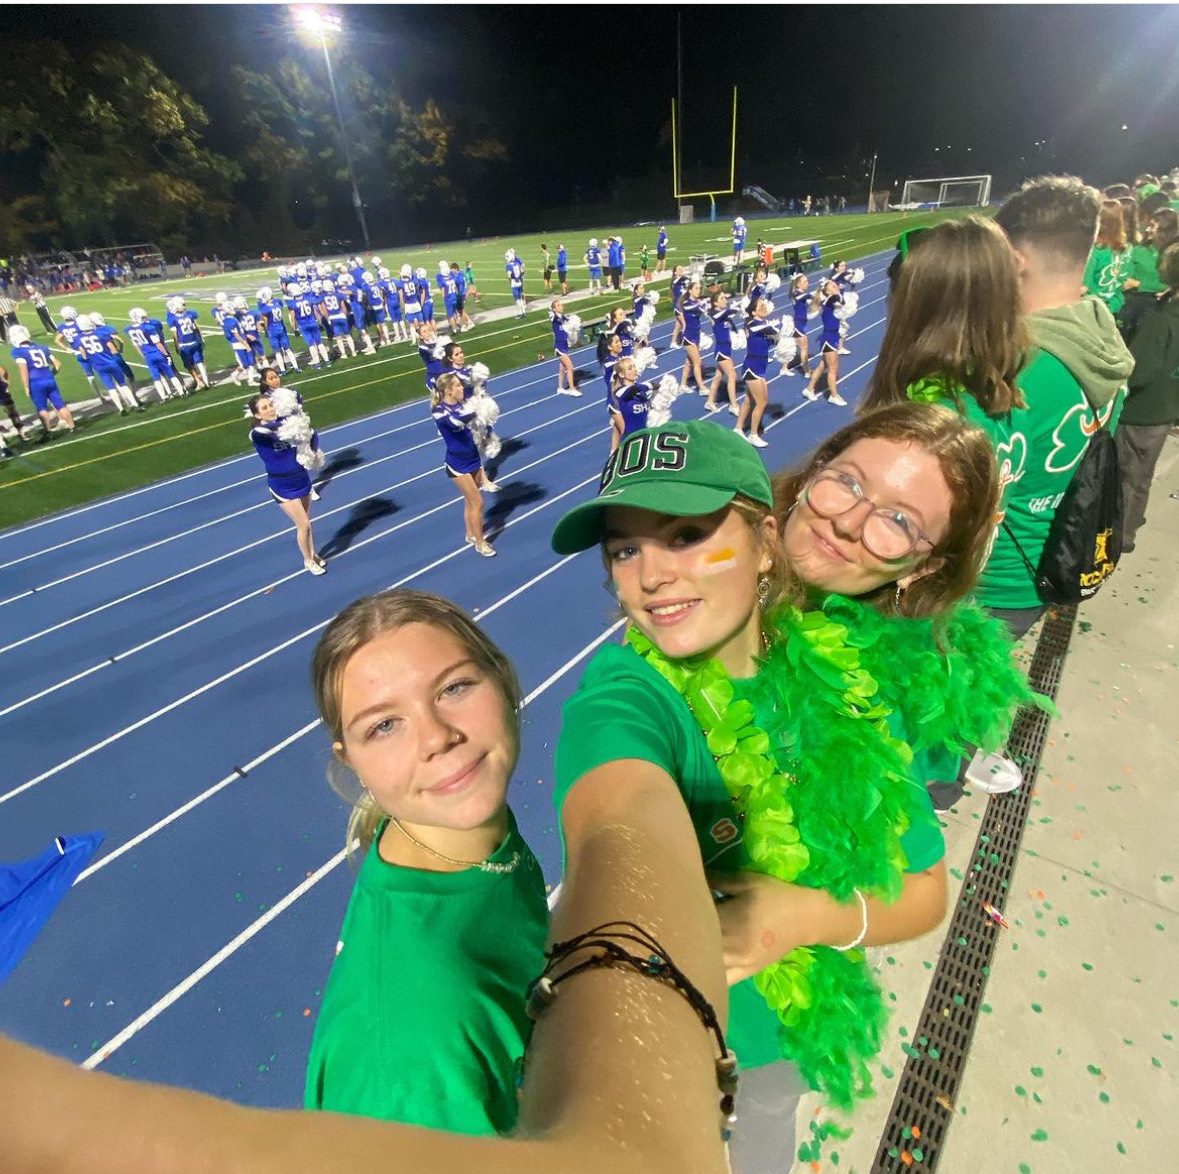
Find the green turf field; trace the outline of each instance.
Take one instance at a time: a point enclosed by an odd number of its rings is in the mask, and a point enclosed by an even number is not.
[[[126,355],[141,379],[140,398],[150,401],[146,415],[123,418],[113,411],[83,422],[74,437],[56,436],[44,443],[10,442],[16,457],[0,464],[0,526],[8,526],[184,471],[211,461],[250,451],[243,406],[248,392],[231,384],[160,404],[130,343]],[[589,237],[621,236],[627,247],[627,278],[637,276],[640,245],[649,243],[653,264],[658,227],[603,226],[563,235],[548,234],[423,245],[409,250],[375,249],[383,264],[395,273],[403,263],[424,267],[433,280],[440,259],[472,264],[481,301],[467,300],[472,316],[511,305],[503,259],[505,248],[513,246],[527,267],[525,287],[528,299],[544,298],[540,244],[547,243],[555,260],[557,246],[564,242],[569,252],[571,293],[588,285],[583,256]],[[347,358],[320,372],[303,371],[290,382],[299,388],[315,426],[320,429],[423,395],[422,366],[414,346],[399,343],[370,357]],[[134,305],[163,320],[166,298],[179,292],[199,312],[206,339],[206,361],[211,377],[233,365],[231,351],[210,313],[216,292],[245,295],[252,306],[259,286],[276,284],[273,268],[186,279],[146,282],[116,290],[49,298],[55,321],[63,304],[103,313],[109,325],[123,327]],[[819,239],[825,265],[842,257],[850,259],[891,247],[900,231],[956,214],[946,213],[850,215],[749,221],[747,260],[759,235],[778,245],[788,240]],[[552,337],[545,301],[521,321],[510,317],[480,325],[462,339],[469,360],[484,362],[495,375],[551,355]],[[731,256],[728,220],[684,226],[670,224],[669,266],[703,253]],[[59,384],[67,402],[91,399],[92,393],[73,356],[62,352]],[[631,302],[626,295],[576,303],[569,308],[584,319]],[[16,377],[7,348],[2,348],[0,362],[15,380],[10,389],[22,414],[31,419],[33,410]],[[37,341],[49,343],[32,308],[23,305],[19,316]],[[436,317],[444,312],[440,297],[436,302]],[[665,299],[659,316],[669,314]],[[300,354],[298,337],[291,343]]]

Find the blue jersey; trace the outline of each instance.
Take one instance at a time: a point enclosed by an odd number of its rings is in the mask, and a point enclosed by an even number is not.
[[[564,272],[567,268],[567,251],[563,246],[559,248],[557,255],[557,264],[558,272]]]
[[[456,284],[457,293],[459,297],[465,297],[467,285],[466,277],[460,270],[451,270],[451,276]]]
[[[429,389],[433,389],[436,378],[443,370],[444,364],[443,349],[438,343],[423,343],[418,344],[419,355],[426,368],[426,384]]]
[[[225,338],[235,347],[243,349],[248,347],[241,325],[235,315],[231,313],[225,313],[221,320],[221,327]]]
[[[666,230],[661,230],[657,242],[657,252],[661,253],[665,252],[668,244],[669,238]]]
[[[139,325],[132,325],[123,329],[123,333],[127,335],[145,360],[164,359],[168,357],[168,353],[164,345],[162,331],[159,327],[159,323],[149,321]]]
[[[747,231],[745,225],[734,225],[732,231],[732,238],[733,248],[736,250],[744,247]]]
[[[622,252],[621,245],[614,241],[610,241],[608,245],[608,263],[611,268],[621,267],[622,262]]]
[[[287,304],[288,308],[294,315],[299,326],[315,326],[318,322],[317,308],[320,302],[319,295],[312,292],[307,292],[297,298],[290,299]]]
[[[767,320],[759,318],[751,318],[747,324],[747,339],[746,362],[751,363],[761,360],[768,360],[773,347],[778,341],[778,335]]]
[[[713,325],[717,354],[730,357],[732,348],[731,331],[740,327],[740,318],[736,309],[730,305],[724,308],[711,311],[710,316]]]
[[[30,342],[21,346],[12,347],[11,352],[13,360],[22,361],[27,365],[30,388],[56,386],[55,377],[50,350],[42,344]]]
[[[824,299],[821,310],[822,320],[822,330],[825,342],[830,336],[838,336],[840,323],[835,311],[844,304],[842,296],[838,293],[831,295]]]
[[[365,302],[363,290],[359,287],[351,287],[347,292],[348,299],[352,314],[353,321],[357,328],[363,329],[365,325]]]
[[[505,270],[509,277],[510,284],[513,290],[518,290],[522,288],[524,267],[523,263],[517,258],[505,265]]]
[[[432,303],[433,299],[433,290],[427,277],[420,279],[415,279],[415,287],[417,296],[424,308]]]
[[[601,265],[601,249],[597,246],[591,246],[586,250],[585,258],[588,265],[592,268],[599,268]]]
[[[691,280],[687,275],[673,280],[671,288],[672,308],[678,307],[679,303],[687,289]]]
[[[566,327],[569,316],[550,311],[550,316],[554,337],[554,349],[561,353],[568,353],[569,343]]]
[[[323,306],[329,320],[342,321],[347,319],[347,311],[343,300],[338,293],[333,290],[324,292],[321,297]]]
[[[445,274],[439,273],[436,279],[437,284],[448,305],[453,304],[459,295],[458,275],[451,270]]]
[[[475,409],[465,402],[457,404],[440,403],[432,412],[432,416],[445,443],[446,449],[445,463],[450,470],[456,473],[474,473],[480,466],[480,457],[471,425],[475,418]]]
[[[80,331],[77,341],[80,357],[84,357],[88,360],[106,367],[117,366],[116,356],[111,353],[102,337],[97,330]]]
[[[808,290],[791,294],[793,305],[793,319],[796,333],[805,333],[808,316],[808,304],[811,295]]]
[[[267,322],[267,333],[272,336],[281,333],[285,333],[285,323],[283,313],[283,302],[277,298],[273,298],[269,301],[258,301],[257,306],[258,317],[264,317]]]
[[[622,340],[622,356],[633,356],[634,348],[634,323],[624,317],[620,322],[611,327],[607,333],[616,335]]]
[[[683,333],[685,338],[690,341],[698,341],[700,337],[702,318],[708,308],[708,304],[704,299],[685,296],[679,304],[678,311],[683,319],[684,325]]]
[[[84,357],[78,345],[78,338],[81,332],[75,322],[63,322],[56,328],[57,332],[61,334],[66,344],[79,357]]]
[[[200,345],[202,341],[197,324],[198,313],[194,310],[186,309],[177,313],[168,312],[167,323],[174,330],[178,345],[183,350]]]
[[[218,325],[224,329],[223,322],[226,316],[232,316],[232,311],[225,307],[218,305],[210,311]]]
[[[652,392],[651,384],[644,382],[637,383],[620,388],[616,394],[617,409],[622,414],[624,425],[624,435],[646,427],[650,396]]]

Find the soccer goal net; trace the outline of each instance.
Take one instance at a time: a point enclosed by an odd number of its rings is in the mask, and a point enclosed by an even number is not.
[[[949,177],[911,180],[905,181],[899,208],[910,209],[921,207],[981,207],[989,202],[991,186],[991,175]]]

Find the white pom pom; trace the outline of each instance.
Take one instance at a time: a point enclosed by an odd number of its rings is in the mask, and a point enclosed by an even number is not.
[[[322,451],[309,449],[301,450],[296,453],[297,462],[310,472],[316,472],[323,468],[326,462],[326,456]]]
[[[865,272],[863,268],[857,268],[851,271],[850,280],[851,284],[856,285],[862,282],[865,277]]]
[[[657,365],[657,355],[654,349],[648,346],[638,347],[633,357],[634,361],[639,372],[641,372]]]
[[[468,404],[473,408],[477,424],[481,427],[488,429],[492,428],[499,418],[500,410],[496,401],[482,389],[482,386],[468,398]]]
[[[471,366],[471,377],[472,383],[475,388],[480,388],[490,378],[490,372],[487,366],[483,363],[477,362]]]
[[[744,329],[731,330],[731,349],[734,351],[742,351],[746,349],[747,343],[747,335]]]
[[[772,273],[767,277],[766,284],[767,293],[771,294],[777,291],[781,285],[781,279],[778,274]]]
[[[488,431],[481,442],[480,449],[483,461],[493,460],[498,457],[502,449],[502,443],[500,438],[494,432]]]
[[[634,332],[636,339],[645,340],[649,337],[650,331],[654,323],[655,315],[654,309],[649,306],[645,306],[635,321]]]
[[[436,339],[436,342],[441,346],[448,345],[452,340],[451,336],[444,334],[439,334]]]
[[[797,355],[797,342],[792,335],[781,337],[774,351],[774,358],[785,367],[794,361]]]
[[[671,413],[671,406],[675,399],[686,391],[674,375],[668,374],[661,378],[650,398],[647,419],[647,427],[656,427],[669,421]]]
[[[286,417],[299,412],[300,408],[297,393],[291,388],[280,387],[270,391],[268,395],[279,418]]]
[[[647,300],[652,307],[657,306],[661,295],[659,290],[653,289],[647,295]]]
[[[837,319],[844,320],[854,315],[858,309],[859,294],[850,291],[843,294],[843,304],[835,308],[835,315]]]
[[[714,345],[714,340],[712,336],[706,332],[702,332],[698,346],[698,350],[702,353],[706,352],[712,349]]]
[[[580,338],[581,322],[580,316],[573,314],[568,316],[564,327],[567,339],[570,346],[576,346]]]
[[[442,361],[445,357],[444,347],[439,343],[435,343],[430,350],[430,354],[433,359],[437,361]]]

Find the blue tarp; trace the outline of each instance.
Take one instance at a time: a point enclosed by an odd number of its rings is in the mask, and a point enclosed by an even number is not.
[[[15,864],[0,864],[0,984],[6,980],[76,878],[96,852],[105,837],[100,832],[79,835],[59,837],[43,852],[33,859]]]

